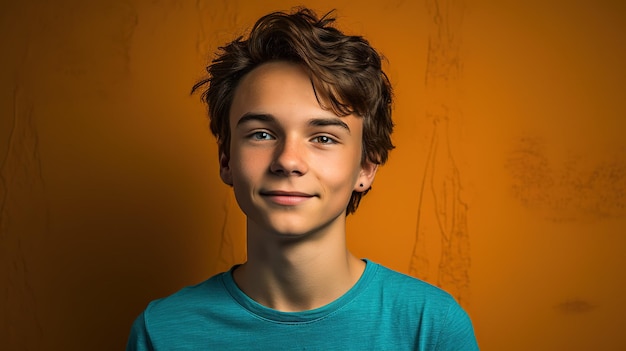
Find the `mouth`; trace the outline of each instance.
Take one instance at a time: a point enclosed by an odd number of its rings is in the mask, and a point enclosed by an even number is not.
[[[292,206],[300,204],[316,196],[315,195],[301,192],[283,191],[261,191],[260,194],[262,197],[267,199],[271,202],[278,205],[285,206]]]

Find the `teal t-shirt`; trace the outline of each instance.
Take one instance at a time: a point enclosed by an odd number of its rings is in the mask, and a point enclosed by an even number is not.
[[[250,298],[239,289],[232,278],[232,270],[214,276],[200,284],[185,288],[168,297],[151,302],[145,310],[134,322],[127,347],[127,351],[162,350],[404,350],[478,350],[471,322],[467,314],[449,294],[440,289],[415,278],[393,271],[366,259],[366,269],[356,284],[342,296],[328,305],[312,310],[300,312],[281,312],[261,305]]]

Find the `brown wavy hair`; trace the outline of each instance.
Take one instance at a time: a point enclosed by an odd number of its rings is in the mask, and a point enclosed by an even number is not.
[[[330,109],[338,116],[345,116],[353,113],[363,118],[363,148],[362,162],[366,160],[376,164],[383,164],[387,161],[389,151],[394,148],[391,139],[393,124],[391,116],[392,88],[388,78],[381,68],[381,56],[372,48],[367,40],[360,36],[346,35],[333,26],[335,19],[330,12],[320,18],[311,10],[306,8],[297,8],[292,13],[276,12],[264,16],[256,22],[247,37],[239,37],[225,46],[219,48],[215,58],[207,68],[208,75],[193,86],[192,93],[202,88],[202,100],[207,104],[211,131],[217,138],[219,153],[229,156],[230,138],[229,113],[235,90],[242,77],[262,63],[281,60],[299,63],[309,71],[320,106]],[[362,197],[366,192],[353,192],[346,210],[348,214],[355,212]]]

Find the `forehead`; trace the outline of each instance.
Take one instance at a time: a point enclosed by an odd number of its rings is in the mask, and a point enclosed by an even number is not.
[[[255,109],[280,109],[296,103],[302,108],[313,108],[322,109],[316,97],[311,80],[307,72],[301,65],[289,62],[277,61],[262,64],[245,75],[241,80],[235,90],[231,110],[231,119]],[[268,111],[255,111],[259,112],[270,112]]]
[[[239,87],[243,87],[270,84],[278,80],[283,82],[287,80],[294,81],[309,82],[306,84],[310,84],[310,78],[308,73],[304,66],[297,63],[285,61],[270,61],[261,64],[250,71],[240,81]]]
[[[270,115],[275,123],[280,123],[283,127],[307,125],[321,125],[312,121],[316,119],[340,120],[344,123],[334,123],[347,125],[352,132],[360,136],[362,129],[362,119],[354,115],[339,116],[332,110],[321,106],[315,91],[309,72],[300,64],[282,61],[275,61],[262,64],[251,71],[242,78],[235,91],[230,111],[230,122],[231,130],[235,129],[242,117],[252,115]]]

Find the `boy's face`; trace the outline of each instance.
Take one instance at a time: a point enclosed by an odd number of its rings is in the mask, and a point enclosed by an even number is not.
[[[235,92],[230,112],[230,159],[223,154],[220,160],[221,176],[225,183],[232,185],[239,205],[247,216],[249,229],[284,235],[295,236],[314,232],[321,229],[343,228],[345,220],[345,210],[353,190],[362,191],[369,188],[376,171],[376,165],[367,162],[361,163],[362,133],[362,118],[353,115],[338,117],[332,111],[322,109],[317,101],[309,75],[300,65],[284,62],[270,62],[259,66],[242,78]]]

